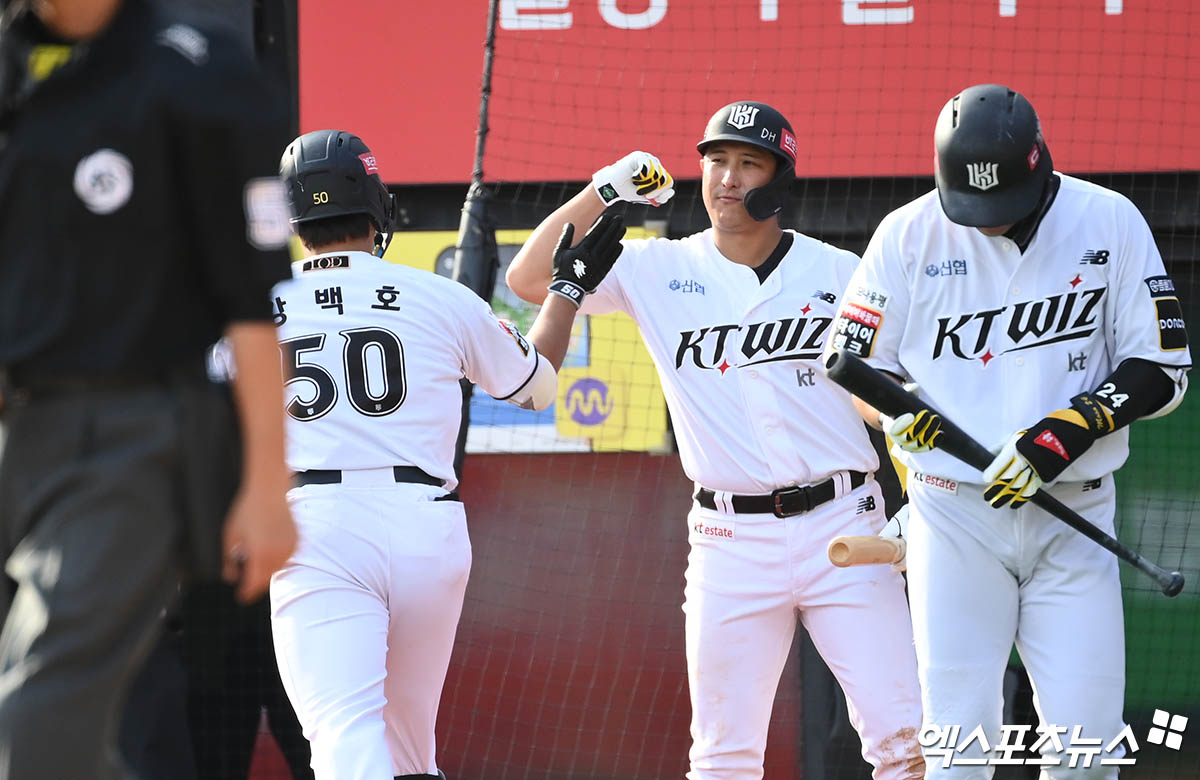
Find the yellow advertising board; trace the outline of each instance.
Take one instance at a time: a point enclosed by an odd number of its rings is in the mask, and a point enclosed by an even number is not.
[[[593,451],[661,450],[667,445],[667,412],[657,372],[633,321],[623,314],[578,317],[572,336],[572,345],[559,376],[559,395],[554,408],[553,425],[537,436],[511,437],[515,451],[534,449],[555,450],[557,442],[586,440]],[[391,262],[450,276],[457,231],[405,231],[395,233],[384,257]],[[496,230],[496,239],[500,252],[501,266],[491,304],[499,317],[513,320],[523,331],[527,331],[539,308],[518,299],[506,286],[503,279],[506,266],[530,234],[530,230]],[[627,239],[659,235],[642,227],[628,228]],[[490,435],[491,451],[504,451],[504,436]],[[484,424],[482,415],[472,417],[472,426]],[[505,424],[516,426],[519,419],[532,417],[527,413]]]

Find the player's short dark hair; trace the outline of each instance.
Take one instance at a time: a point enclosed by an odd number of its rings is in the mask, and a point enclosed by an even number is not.
[[[307,247],[320,247],[368,237],[371,224],[369,216],[364,213],[338,216],[298,223],[295,227],[299,238]]]

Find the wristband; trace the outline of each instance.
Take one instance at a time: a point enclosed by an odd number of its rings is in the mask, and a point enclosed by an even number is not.
[[[582,287],[575,283],[565,279],[553,280],[548,287],[548,291],[570,300],[576,307],[580,306],[587,292]]]

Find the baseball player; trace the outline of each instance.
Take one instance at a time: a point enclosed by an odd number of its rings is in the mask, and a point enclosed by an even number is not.
[[[740,101],[721,108],[711,119],[698,146],[704,203],[713,227],[682,239],[629,240],[619,262],[582,306],[587,313],[625,312],[637,322],[663,384],[685,472],[698,488],[687,520],[690,552],[685,591],[686,651],[693,713],[689,779],[696,780],[745,780],[762,777],[766,736],[775,692],[799,618],[845,691],[851,719],[877,780],[919,779],[924,773],[917,735],[921,710],[902,577],[885,567],[833,568],[824,553],[831,538],[841,534],[875,534],[886,524],[880,489],[872,476],[878,461],[849,395],[824,378],[818,361],[840,292],[858,261],[854,255],[779,226],[779,216],[794,176],[796,139],[786,118],[763,102]],[[591,184],[546,219],[514,259],[506,279],[518,296],[540,302],[553,270],[554,242],[563,223],[589,222],[615,202],[662,204],[673,195],[673,180],[653,155],[638,151],[595,173]]]
[[[271,582],[272,628],[283,683],[312,746],[312,764],[317,780],[436,777],[434,724],[467,581],[471,552],[453,464],[461,413],[460,379],[466,377],[494,396],[524,408],[543,409],[552,404],[576,309],[621,252],[622,220],[606,217],[572,249],[573,227],[565,228],[548,299],[526,338],[512,324],[497,320],[488,305],[462,285],[430,273],[390,264],[380,258],[393,217],[393,199],[381,181],[377,160],[359,137],[334,129],[303,134],[285,149],[281,165],[306,258],[293,264],[293,277],[274,288],[275,316],[286,384],[290,466],[296,473],[296,486],[288,495],[301,538],[296,552]]]
[[[1181,402],[1190,358],[1179,302],[1146,222],[1126,197],[1055,171],[1035,111],[1027,98],[1001,85],[971,86],[945,104],[936,124],[936,189],[893,212],[882,221],[844,295],[830,343],[903,380],[914,380],[931,405],[999,454],[983,474],[936,449],[941,417],[924,413],[889,419],[858,401],[865,420],[883,427],[909,469],[908,573],[928,743],[945,755],[947,729],[955,727],[962,741],[981,726],[983,735],[953,755],[971,762],[994,757],[1002,735],[1002,678],[1014,641],[1032,680],[1043,727],[1062,727],[1108,746],[1123,731],[1124,647],[1120,583],[1115,557],[1026,500],[1040,487],[1112,535],[1115,507],[1113,473],[1128,456],[1128,424],[1168,413]],[[1118,766],[1096,760],[1074,768],[1056,740],[1042,739],[1043,778],[1116,778]],[[951,764],[926,752],[930,777],[991,778],[994,766]],[[1121,758],[1123,743],[1102,758]]]

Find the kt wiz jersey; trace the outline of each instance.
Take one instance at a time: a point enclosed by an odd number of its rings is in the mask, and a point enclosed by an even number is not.
[[[499,322],[488,305],[463,285],[432,273],[392,264],[361,251],[321,255],[292,263],[293,278],[276,285],[273,292],[278,337],[285,376],[289,467],[296,471],[314,469],[360,469],[412,464],[445,481],[448,491],[457,485],[453,464],[456,439],[460,427],[462,398],[459,380],[465,377],[500,399],[516,394],[531,377],[541,357],[512,324]]]
[[[1110,190],[1061,174],[1061,188],[1024,253],[1007,237],[987,237],[974,228],[954,224],[944,216],[935,190],[888,215],[877,229],[843,298],[830,344],[863,357],[870,365],[920,383],[920,396],[986,447],[997,449],[1013,432],[1031,425],[1079,393],[1095,391],[1124,359],[1140,358],[1169,367],[1190,367],[1190,358],[1179,300],[1145,221],[1130,200]],[[1121,467],[1129,452],[1127,428],[1101,438],[1059,478],[1063,481],[1092,480]],[[968,482],[981,482],[979,472],[937,449],[927,453],[898,455],[911,469]]]
[[[728,260],[716,250],[711,229],[679,240],[659,239],[628,240],[612,271],[582,305],[583,313],[625,312],[636,321],[662,381],[686,475],[707,489],[744,493],[765,493],[786,485],[816,483],[841,470],[875,471],[879,463],[862,422],[846,392],[826,378],[819,363],[838,297],[859,259],[855,255],[797,233],[790,249],[762,285],[753,269]]]

